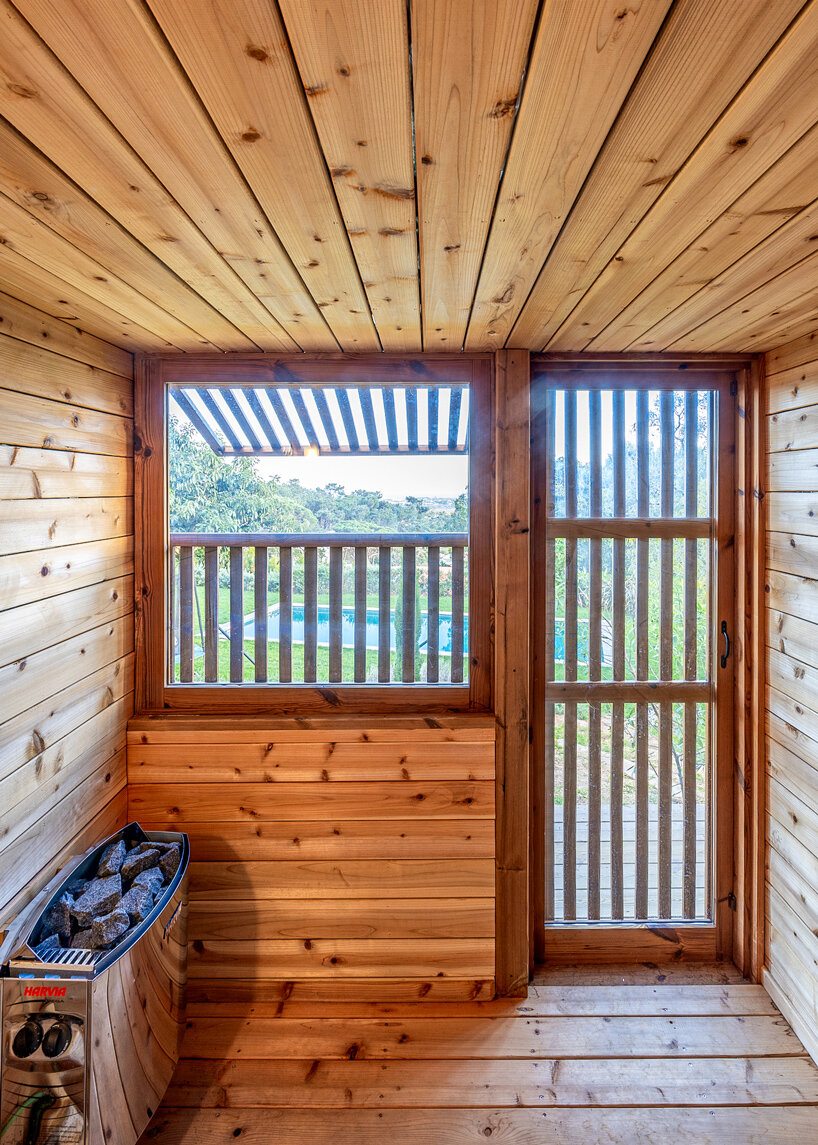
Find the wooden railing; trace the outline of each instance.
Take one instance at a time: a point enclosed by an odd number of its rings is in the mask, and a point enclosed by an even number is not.
[[[233,534],[177,533],[170,536],[171,586],[169,605],[168,680],[177,683],[425,683],[463,684],[468,675],[467,534]]]

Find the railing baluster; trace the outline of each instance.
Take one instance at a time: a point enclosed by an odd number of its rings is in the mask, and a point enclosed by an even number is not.
[[[694,918],[696,913],[696,762],[697,752],[696,705],[689,703],[684,705],[683,763],[683,901],[684,918]],[[684,604],[685,617],[684,640],[684,678],[694,680],[697,674],[697,541],[688,539],[685,543]],[[698,516],[698,393],[689,390],[685,396],[685,512],[688,517]]]
[[[610,798],[611,862],[611,918],[618,920],[624,918],[624,852],[623,829],[624,747],[625,716],[624,704],[617,702],[612,705],[611,726]],[[613,679],[622,681],[625,675],[626,546],[623,538],[617,538],[612,541],[613,555],[613,602],[612,655]],[[613,412],[613,500],[614,516],[623,517],[626,511],[625,448],[625,396],[623,390],[615,390],[612,396]]]
[[[280,683],[290,683],[292,679],[292,547],[282,545],[279,550],[279,679]]]
[[[576,919],[577,845],[577,762],[578,714],[576,701],[567,701],[564,707],[563,765],[563,887],[564,895],[563,916],[567,921]],[[577,540],[565,539],[564,656],[564,679],[568,681],[577,679]],[[564,467],[565,517],[570,518],[577,516],[577,391],[567,390],[564,397]]]
[[[660,706],[658,796],[658,917],[669,918],[672,910],[671,895],[672,861],[672,789],[673,775],[672,752],[673,708],[671,703],[663,702]],[[660,543],[660,640],[660,680],[673,679],[672,653],[673,649],[673,540],[663,539]],[[663,391],[660,401],[661,474],[661,512],[663,516],[673,516],[674,454],[674,394],[670,391]]]
[[[439,679],[439,616],[440,594],[440,547],[430,545],[428,549],[428,584],[427,607],[427,637],[426,646],[427,650],[426,679],[427,683],[437,683]]]
[[[317,674],[317,546],[305,546],[304,553],[304,682],[316,682]]]
[[[414,547],[403,546],[402,617],[402,682],[414,682],[415,676],[415,616],[416,594],[416,551]]]
[[[590,703],[588,713],[588,887],[587,918],[595,920],[600,918],[601,849],[601,704]],[[602,606],[602,540],[595,538],[589,541],[589,614],[587,655],[589,680],[601,680]],[[601,395],[599,390],[591,390],[589,394],[589,431],[590,443],[589,510],[591,517],[602,517]]]
[[[193,681],[193,646],[194,642],[193,599],[193,547],[184,547],[180,551],[180,681],[184,683]]]
[[[464,565],[464,548],[460,546],[452,546],[452,616],[451,639],[451,683],[463,683],[464,632],[464,610],[465,588]]]
[[[254,548],[254,642],[255,682],[260,683],[266,682],[268,678],[268,550],[265,546]]]
[[[544,633],[545,680],[544,687],[544,824],[544,917],[547,922],[555,919],[555,833],[554,829],[555,747],[555,705],[547,699],[548,685],[555,675],[556,643],[555,639],[556,587],[555,567],[556,563],[556,542],[548,533],[547,521],[554,517],[555,505],[555,473],[554,460],[556,453],[556,392],[549,388],[545,396],[545,478],[546,500],[544,611]]]
[[[391,549],[381,545],[378,550],[379,572],[379,627],[378,650],[378,679],[380,683],[390,682],[391,678]]]
[[[244,639],[243,616],[243,548],[233,545],[230,549],[230,682],[241,682],[243,678],[243,649]]]
[[[355,550],[354,631],[354,679],[356,683],[365,682],[366,678],[366,630],[367,608],[367,548],[362,546],[356,546]]]
[[[173,683],[178,682],[177,663],[180,646],[178,595],[178,584],[179,548],[171,543],[169,554],[169,562],[170,582],[167,593],[169,645],[166,651],[167,657],[167,679]]]
[[[636,865],[635,888],[635,918],[644,921],[648,916],[649,834],[649,709],[646,703],[636,705],[636,738],[635,851]],[[649,679],[649,597],[650,541],[639,539],[637,543],[636,620],[636,678],[641,681]],[[637,511],[640,518],[649,516],[650,494],[649,451],[649,392],[641,389],[637,394]]]
[[[218,547],[210,545],[204,548],[204,570],[205,574],[204,597],[205,631],[204,660],[204,678],[206,682],[218,682],[218,644],[219,640],[218,617]]]
[[[334,683],[342,681],[342,629],[343,565],[343,548],[336,546],[329,549],[329,680]]]

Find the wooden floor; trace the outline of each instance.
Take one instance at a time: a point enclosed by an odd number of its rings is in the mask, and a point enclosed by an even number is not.
[[[491,1140],[516,1145],[550,1142],[577,1145],[655,1143],[805,1145],[818,1139],[818,1070],[761,987],[746,984],[731,971],[603,968],[540,974],[525,1001],[391,1004],[333,1001],[190,1002],[185,1054],[168,1095],[142,1140],[163,1143],[225,1143],[239,1139],[249,1145],[457,1145]]]

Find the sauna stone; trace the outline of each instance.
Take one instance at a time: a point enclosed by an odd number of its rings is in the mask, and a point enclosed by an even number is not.
[[[173,844],[162,856],[158,865],[160,870],[166,881],[170,881],[173,877],[178,869],[181,861],[181,849],[178,844]]]
[[[100,860],[97,872],[97,877],[107,877],[115,874],[119,872],[127,855],[127,849],[124,840],[120,840],[106,849]]]
[[[119,905],[120,909],[127,912],[133,924],[143,921],[148,915],[153,905],[154,897],[150,887],[135,883],[123,897]]]
[[[69,941],[71,936],[71,908],[74,904],[74,899],[69,893],[63,893],[59,899],[48,909],[43,920],[44,927],[65,942]]]
[[[130,924],[129,913],[119,906],[108,914],[94,919],[91,930],[91,946],[96,949],[104,948],[114,942],[128,931]]]
[[[140,872],[133,881],[133,887],[139,886],[148,888],[153,896],[157,894],[164,884],[164,880],[161,871],[155,867]]]
[[[107,914],[116,906],[122,896],[122,881],[120,875],[116,874],[107,878],[95,879],[70,909],[71,913],[81,928],[86,928],[90,926],[94,918]]]
[[[129,853],[122,864],[120,872],[123,880],[130,881],[134,880],[137,875],[153,867],[159,862],[160,854],[157,848],[151,847],[144,850],[136,848]]]

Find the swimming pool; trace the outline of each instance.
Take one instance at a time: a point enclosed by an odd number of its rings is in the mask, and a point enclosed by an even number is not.
[[[438,629],[439,652],[444,655],[450,654],[452,645],[452,621],[450,613],[440,613]],[[366,629],[365,646],[370,649],[378,649],[379,623],[379,609],[368,609],[366,615]],[[342,608],[342,647],[354,647],[354,629],[355,613],[353,608]],[[304,604],[293,603],[291,642],[300,644],[304,642]],[[317,610],[317,644],[329,645],[329,606],[319,606]],[[279,640],[279,605],[273,605],[268,614],[268,640],[275,641]],[[255,618],[251,615],[244,619],[244,638],[250,640],[255,638]],[[427,640],[427,615],[424,611],[421,615],[419,647],[424,650]],[[390,648],[396,648],[396,635],[394,612],[390,612]],[[468,615],[464,619],[464,652],[468,652]]]

